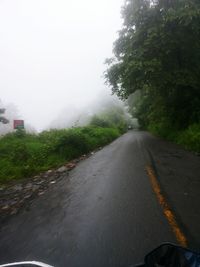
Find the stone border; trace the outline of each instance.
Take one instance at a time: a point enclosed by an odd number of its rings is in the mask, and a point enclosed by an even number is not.
[[[31,178],[28,178],[22,181],[15,181],[13,184],[7,185],[4,187],[0,187],[0,222],[3,222],[7,218],[18,213],[22,208],[27,206],[34,199],[42,195],[47,191],[49,187],[57,183],[59,179],[63,178],[63,175],[68,175],[69,171],[70,171],[75,167],[77,163],[87,158],[95,153],[95,151],[86,155],[82,155],[82,156],[69,162],[62,166],[57,169],[51,169],[45,172],[39,174]],[[100,147],[97,151],[101,149]]]

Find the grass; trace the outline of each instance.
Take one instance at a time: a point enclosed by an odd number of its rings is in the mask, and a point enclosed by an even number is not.
[[[200,124],[194,124],[190,126],[185,130],[180,132],[179,132],[175,139],[175,142],[181,145],[187,149],[190,150],[200,153]]]
[[[6,183],[14,179],[18,179],[30,177],[48,169],[55,168],[60,166],[68,161],[80,156],[109,143],[120,136],[121,132],[116,128],[107,128],[91,126],[85,126],[87,127],[82,127],[67,129],[45,131],[37,135],[35,134],[27,134],[23,131],[19,131],[15,133],[8,134],[0,139],[0,184]]]
[[[156,135],[160,136],[168,140],[178,144],[185,148],[185,149],[199,153],[200,153],[200,124],[194,124],[190,125],[187,129],[177,131],[168,126],[160,124],[153,124],[149,126],[148,130]]]

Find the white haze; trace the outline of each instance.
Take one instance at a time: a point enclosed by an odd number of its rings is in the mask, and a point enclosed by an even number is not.
[[[30,124],[40,130],[50,126],[52,121],[56,124],[59,118],[68,118],[76,111],[81,112],[86,109],[99,98],[103,95],[109,97],[110,93],[109,89],[105,87],[102,76],[105,69],[104,61],[106,57],[112,56],[112,44],[117,36],[117,32],[121,27],[120,8],[123,4],[123,0],[78,0],[74,1],[68,0],[0,0],[0,99],[5,103],[14,103],[18,108],[21,116],[17,116],[25,119],[25,124]]]
[[[11,103],[7,104],[3,103],[0,100],[0,107],[3,107],[5,109],[5,113],[0,115],[4,117],[9,121],[7,124],[0,123],[0,135],[3,135],[8,133],[14,131],[13,126],[13,120],[17,118],[18,119],[22,118],[21,117],[18,110],[17,106]],[[37,132],[35,128],[31,125],[28,123],[26,123],[25,128],[26,128],[26,132],[34,133]]]
[[[108,96],[108,94],[101,92],[96,99],[95,99],[86,105],[88,106],[81,107],[83,106],[78,107],[76,106],[70,105],[62,110],[61,111],[57,118],[50,124],[49,128],[58,128],[78,126],[83,126],[88,124],[93,116],[96,114],[100,114],[104,111],[109,110],[109,108],[113,108],[115,106],[121,107],[124,111],[126,114],[126,109],[124,103],[121,101],[115,96]]]

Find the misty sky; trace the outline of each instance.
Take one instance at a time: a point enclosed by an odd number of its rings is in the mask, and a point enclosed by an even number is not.
[[[22,118],[28,123],[39,129],[46,127],[53,120],[57,117],[60,112],[68,106],[86,106],[101,95],[104,90],[107,94],[111,94],[104,84],[102,76],[105,69],[104,60],[112,55],[112,45],[117,36],[117,32],[121,27],[122,22],[120,12],[120,8],[123,4],[124,0],[21,0],[0,0],[0,99],[5,103],[14,103],[18,108]]]

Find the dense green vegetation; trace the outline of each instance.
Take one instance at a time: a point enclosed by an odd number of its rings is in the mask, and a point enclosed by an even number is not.
[[[90,124],[94,126],[101,127],[112,127],[110,128],[116,127],[122,132],[127,128],[127,124],[132,122],[129,122],[129,119],[124,112],[124,111],[121,107],[117,106],[113,106],[109,108],[109,110],[102,111],[102,112],[97,114],[92,117]]]
[[[119,136],[121,133],[119,129],[115,127],[109,128],[101,127],[88,126],[84,127],[67,129],[45,131],[37,135],[35,134],[28,134],[23,131],[19,131],[12,133],[6,135],[0,139],[0,183],[7,182],[12,179],[28,177],[51,168],[57,167],[73,159],[89,152],[97,148],[107,144]]]
[[[0,183],[5,183],[10,181],[10,180],[30,177],[40,172],[55,168],[67,163],[69,161],[105,145],[109,143],[126,131],[129,117],[127,115],[123,107],[119,104],[112,103],[105,107],[90,119],[87,126],[81,127],[75,127],[64,129],[53,129],[36,134],[29,134],[24,130],[20,129],[15,132],[4,135],[0,139]]]
[[[154,133],[181,144],[187,148],[200,152],[200,138],[199,134],[200,126],[200,0],[126,0],[122,12],[124,23],[118,38],[114,44],[114,57],[106,60],[108,67],[105,77],[113,92],[123,99],[132,98],[129,102],[132,114],[137,117],[142,128],[150,130]]]

